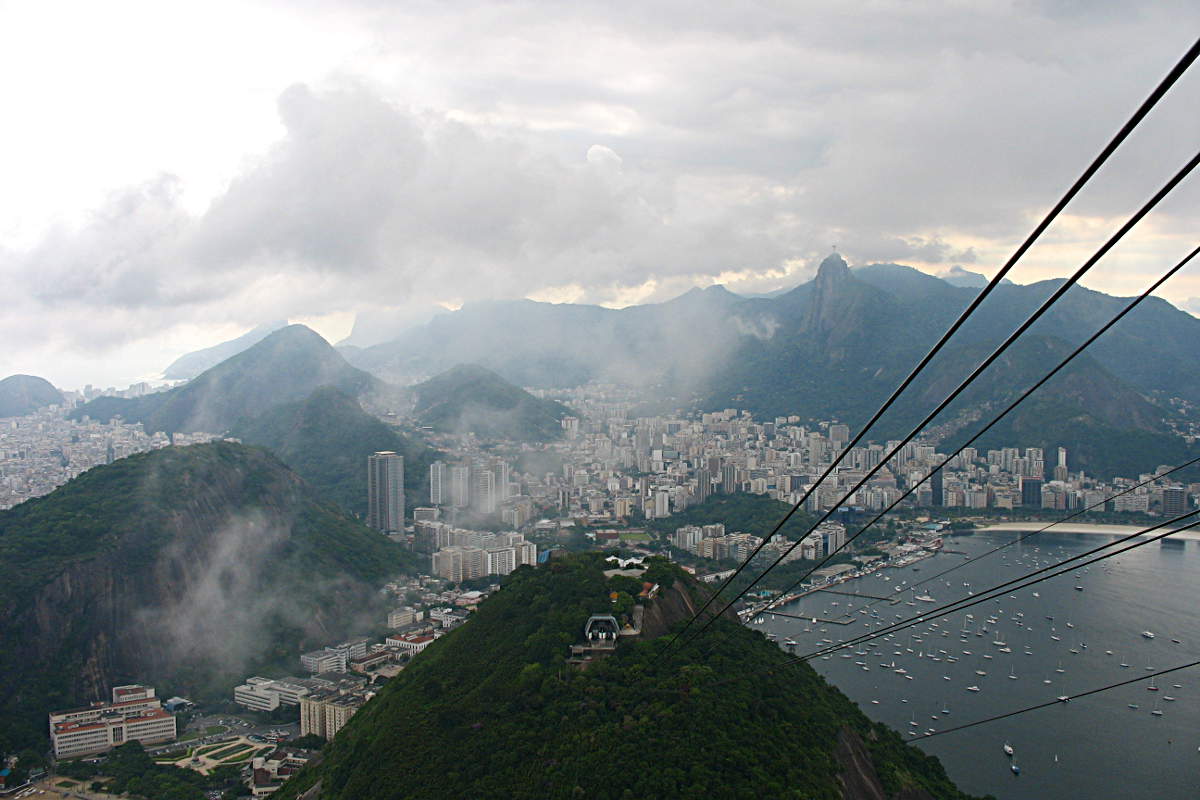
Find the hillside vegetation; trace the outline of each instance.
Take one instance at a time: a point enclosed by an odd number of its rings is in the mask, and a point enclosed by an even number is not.
[[[223,442],[147,452],[90,470],[50,494],[0,512],[0,710],[0,734],[10,745],[45,742],[45,712],[106,697],[112,684],[157,682],[161,691],[202,699],[224,693],[248,671],[262,669],[294,670],[300,650],[329,643],[378,623],[382,599],[377,589],[388,578],[416,567],[411,553],[339,512],[267,451]]]
[[[65,399],[59,390],[43,378],[27,375],[12,375],[0,380],[0,418],[7,417],[24,416],[32,413],[45,406],[64,403]]]
[[[367,509],[367,457],[375,451],[392,450],[404,456],[404,479],[407,509],[428,503],[429,466],[437,457],[437,452],[404,436],[392,427],[363,411],[357,400],[333,387],[321,387],[302,401],[277,406],[253,419],[246,419],[235,426],[232,434],[246,443],[267,447],[327,499],[360,516],[365,516]]]
[[[938,761],[904,744],[897,733],[867,720],[857,707],[807,666],[784,665],[785,655],[757,633],[725,620],[718,620],[700,644],[664,656],[665,638],[623,642],[615,654],[580,672],[563,663],[590,613],[628,610],[639,580],[618,576],[606,580],[600,554],[580,554],[537,568],[521,567],[467,624],[432,645],[347,724],[326,751],[321,765],[307,768],[279,791],[280,800],[320,797],[324,800],[471,797],[540,798],[670,798],[711,796],[737,798],[965,798],[947,778]],[[677,625],[693,606],[697,589],[677,567],[660,560],[644,577],[665,587],[646,612],[647,625]]]
[[[671,534],[680,527],[718,523],[724,523],[727,534],[738,533],[747,533],[762,537],[770,533],[792,507],[788,504],[764,495],[737,492],[732,494],[712,494],[701,503],[691,506],[666,518],[647,520],[646,527],[662,534]],[[806,532],[817,518],[802,510],[798,510],[780,531],[786,537],[794,540]]]
[[[303,399],[320,386],[333,386],[354,397],[381,391],[385,387],[378,379],[349,365],[322,337],[303,325],[292,325],[271,333],[248,349],[221,362],[187,383],[169,390],[136,398],[100,397],[76,409],[71,416],[78,419],[85,415],[103,422],[120,415],[127,423],[142,422],[146,431],[223,433],[245,418],[255,417],[274,406]]]
[[[556,402],[537,398],[491,371],[476,365],[460,365],[413,388],[416,395],[415,415],[419,424],[450,433],[474,433],[481,438],[498,438],[522,441],[546,441],[562,438],[561,419],[571,413],[568,408]]]

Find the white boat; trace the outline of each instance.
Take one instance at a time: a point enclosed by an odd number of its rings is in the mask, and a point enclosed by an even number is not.
[[[979,692],[980,690],[981,689],[977,686],[969,686],[965,689],[970,692]]]
[[[1152,632],[1147,630],[1141,633],[1142,636],[1147,639],[1154,639],[1156,635]]]
[[[1005,742],[1003,746],[1003,750],[1006,755],[1010,757],[1014,756],[1014,750],[1010,743]]]

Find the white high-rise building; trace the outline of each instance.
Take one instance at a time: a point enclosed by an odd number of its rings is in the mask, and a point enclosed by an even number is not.
[[[450,490],[449,501],[451,505],[457,508],[465,508],[470,502],[469,467],[458,465],[450,468]]]
[[[497,507],[495,475],[490,469],[480,466],[471,468],[471,506],[482,514],[491,514],[495,512]]]
[[[433,462],[430,467],[430,504],[436,506],[444,504],[449,498],[449,494],[447,482],[449,476],[446,464],[439,460]]]
[[[510,468],[508,463],[501,459],[493,459],[491,467],[493,475],[493,484],[496,504],[502,503],[509,498]]]
[[[368,509],[367,524],[385,533],[403,532],[404,524],[404,494],[403,490],[404,472],[403,457],[392,451],[380,451],[368,456]]]

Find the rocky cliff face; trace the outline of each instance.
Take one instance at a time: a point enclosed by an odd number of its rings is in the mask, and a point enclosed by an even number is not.
[[[892,304],[885,293],[856,279],[841,256],[835,253],[825,258],[820,265],[812,286],[811,299],[798,326],[799,333],[830,362],[840,362],[850,354],[854,345],[869,337],[883,317],[887,316]]]

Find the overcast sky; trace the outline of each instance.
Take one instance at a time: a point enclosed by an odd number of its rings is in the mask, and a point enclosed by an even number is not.
[[[155,374],[180,353],[219,342],[276,317],[306,321],[334,342],[348,334],[355,312],[417,309],[512,297],[622,305],[666,299],[694,286],[723,282],[735,291],[764,291],[803,282],[834,244],[852,264],[894,260],[936,273],[956,265],[991,274],[1200,32],[1197,3],[1009,2],[919,3],[535,2],[65,3],[0,1],[0,286],[0,373],[38,373],[63,386],[120,385]],[[1016,273],[1018,283],[1066,274],[1192,154],[1200,139],[1200,68],[1194,68]],[[1200,178],[1179,191],[1084,283],[1117,294],[1134,294],[1195,244]],[[1200,271],[1164,286],[1163,297],[1200,313]]]

